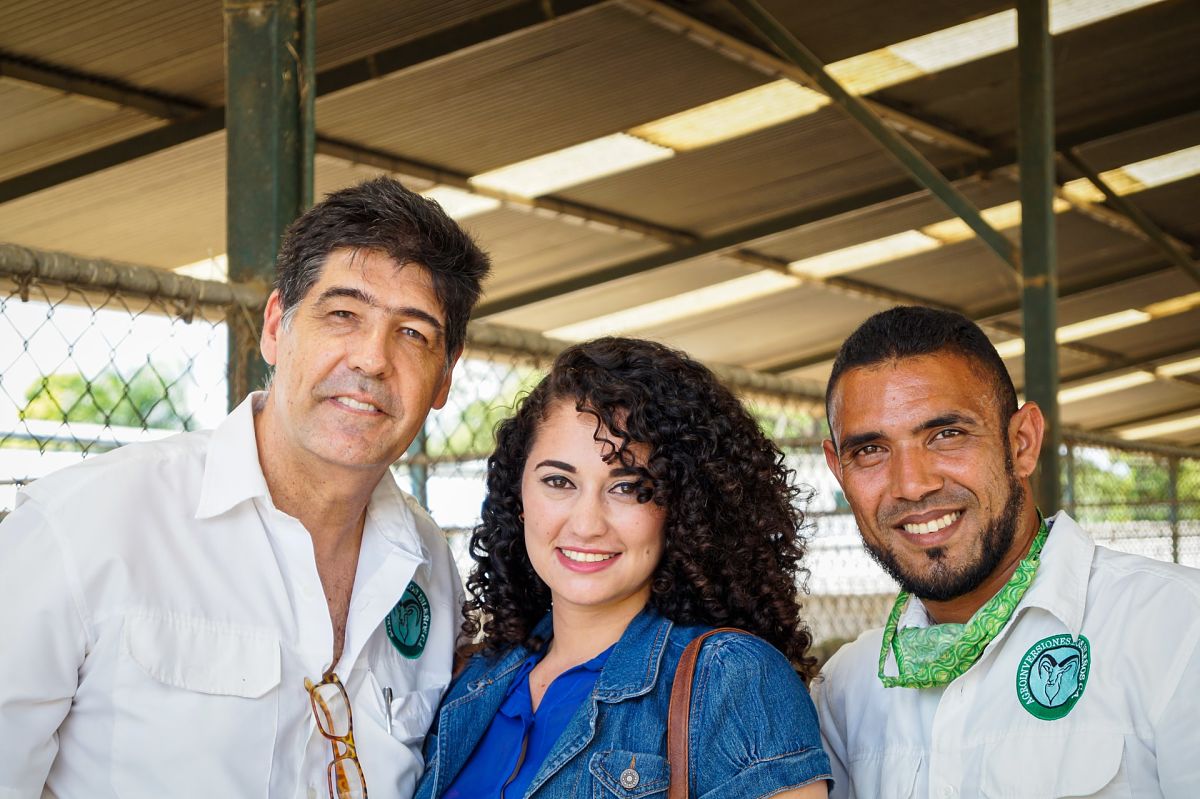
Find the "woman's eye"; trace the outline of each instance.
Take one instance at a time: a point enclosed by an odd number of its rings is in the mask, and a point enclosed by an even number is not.
[[[616,493],[623,495],[636,495],[641,487],[641,483],[625,481],[614,485],[612,490]]]
[[[566,478],[560,475],[552,475],[542,479],[544,484],[552,488],[559,489],[563,489],[571,487],[571,482]]]

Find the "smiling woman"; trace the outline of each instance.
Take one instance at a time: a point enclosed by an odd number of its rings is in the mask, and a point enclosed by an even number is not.
[[[695,795],[824,797],[829,769],[804,681],[811,675],[810,636],[798,617],[802,546],[796,488],[779,452],[737,400],[704,366],[660,344],[610,337],[570,347],[498,432],[496,451],[488,462],[488,494],[470,547],[477,564],[469,579],[464,637],[479,639],[481,648],[450,688],[426,745],[427,771],[416,796],[448,799],[504,797],[584,797],[664,794],[672,779],[689,784]],[[689,729],[690,773],[670,775],[664,732],[674,675],[685,645],[712,629],[730,625],[748,632],[718,633],[700,651]]]

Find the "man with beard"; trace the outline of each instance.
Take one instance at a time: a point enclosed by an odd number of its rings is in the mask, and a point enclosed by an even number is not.
[[[409,797],[423,769],[421,744],[450,675],[461,611],[462,587],[443,534],[414,500],[400,491],[389,469],[418,434],[430,409],[443,407],[489,259],[439,206],[386,177],[333,193],[291,225],[278,258],[276,287],[266,304],[260,350],[274,370],[269,388],[249,395],[216,429],[123,448],[36,481],[0,527],[0,797],[332,797]]]
[[[833,771],[833,797],[1196,797],[1200,790],[1200,571],[1100,548],[1065,512],[1044,519],[1034,503],[1030,481],[1043,437],[1044,419],[1034,402],[1018,407],[1013,383],[994,347],[979,328],[960,314],[903,306],[871,317],[845,341],[835,361],[825,395],[831,439],[824,442],[824,454],[854,513],[867,550],[902,587],[884,628],[869,631],[834,655],[813,688]]]

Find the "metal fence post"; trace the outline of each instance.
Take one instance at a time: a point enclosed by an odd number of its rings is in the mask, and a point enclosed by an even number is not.
[[[270,285],[281,238],[288,225],[311,203],[314,126],[313,36],[316,0],[224,0],[227,59],[227,100],[226,123],[227,151],[227,247],[229,282]],[[253,314],[230,314],[228,386],[230,408],[237,404],[250,391],[265,385],[268,371],[258,352],[258,321]]]
[[[1065,447],[1066,451],[1065,464],[1065,493],[1063,499],[1063,507],[1072,518],[1076,518],[1076,496],[1075,473],[1076,469],[1075,456],[1075,448],[1072,442],[1066,442]]]
[[[1171,455],[1167,458],[1168,474],[1168,507],[1171,541],[1172,562],[1181,563],[1180,559],[1179,500],[1178,484],[1179,476],[1179,458]]]
[[[420,429],[406,453],[406,457],[410,459],[408,464],[411,493],[423,508],[429,510],[428,493],[428,465],[424,459],[427,453],[427,445],[428,435],[427,430],[428,419]],[[412,462],[412,458],[418,458],[418,462]]]
[[[1057,318],[1057,285],[1055,215],[1053,210],[1054,178],[1054,142],[1053,69],[1049,28],[1048,0],[1018,0],[1018,48],[1020,96],[1019,135],[1020,188],[1022,213],[1021,242],[1023,277],[1022,310],[1025,345],[1025,394],[1040,406],[1047,422],[1034,493],[1041,508],[1053,513],[1061,504],[1060,448],[1062,436],[1057,398],[1058,385]]]

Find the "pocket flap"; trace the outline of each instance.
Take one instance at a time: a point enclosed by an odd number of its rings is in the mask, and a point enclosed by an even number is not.
[[[1116,777],[1123,760],[1124,736],[1114,732],[1075,731],[1070,738],[1070,753],[1064,756],[1057,772],[1055,796],[1087,796],[1097,793],[1103,788],[1111,784]]]
[[[1017,799],[1035,799],[1064,796],[1092,796],[1113,783],[1121,767],[1124,747],[1124,737],[1120,732],[1074,728],[1052,735],[1030,735],[1006,740],[1003,746],[993,747],[983,762],[982,783],[983,794],[987,796]],[[1052,771],[1030,768],[1028,764],[1053,762],[1055,766]]]
[[[614,796],[632,799],[666,791],[669,784],[669,765],[664,758],[649,754],[615,750],[595,753],[589,763],[589,770],[596,780]]]
[[[146,674],[167,685],[201,693],[259,698],[280,684],[281,677],[280,649],[277,638],[261,631],[219,623],[197,617],[141,615],[128,617],[125,621],[123,635],[124,646],[130,657]]]

